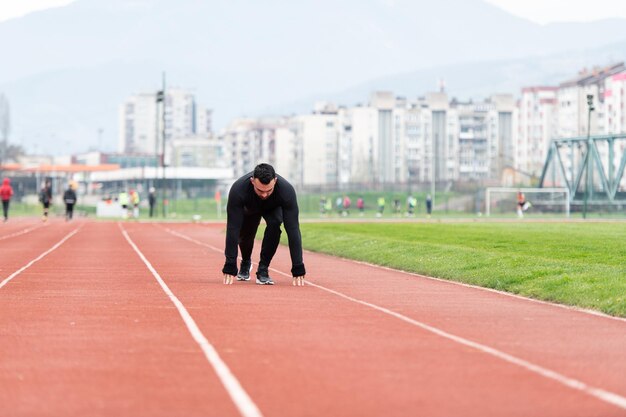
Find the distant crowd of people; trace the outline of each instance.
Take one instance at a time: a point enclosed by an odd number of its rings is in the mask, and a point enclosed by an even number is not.
[[[74,214],[74,208],[77,202],[77,197],[76,193],[77,185],[76,181],[70,181],[66,189],[63,194],[63,202],[65,206],[65,217],[66,221],[72,221]],[[42,222],[48,222],[50,207],[53,200],[52,184],[51,180],[47,179],[42,186],[39,193],[39,201],[42,205],[43,209]]]
[[[347,194],[342,196],[337,196],[334,200],[326,196],[321,196],[319,203],[319,207],[320,215],[324,217],[329,217],[334,212],[341,217],[346,217],[350,215],[352,204],[351,198]],[[418,201],[413,195],[409,195],[406,200],[406,211],[404,212],[407,217],[414,217],[416,213]],[[386,200],[384,196],[381,196],[376,199],[376,217],[382,217],[384,213],[386,205]],[[360,216],[365,216],[366,206],[363,196],[359,196],[356,202],[356,208]],[[400,199],[393,199],[393,213],[397,216],[402,216],[402,204]],[[425,206],[427,218],[432,215],[432,198],[429,193],[425,199]]]
[[[114,197],[111,195],[104,200],[110,203],[117,202],[122,210],[121,213],[122,218],[127,219],[138,219],[140,215],[140,207],[141,199],[139,191],[136,189],[125,190],[125,188]],[[149,217],[153,217],[155,214],[155,208],[157,200],[156,195],[156,190],[154,187],[150,187],[148,193],[148,197]]]
[[[141,199],[138,190],[134,189],[130,189],[121,192],[114,197],[110,196],[103,200],[111,203],[115,201],[121,206],[123,218],[139,218],[140,203]],[[49,218],[54,196],[52,184],[52,180],[48,178],[42,184],[37,196],[39,202],[42,208],[42,222],[47,222]],[[71,221],[74,217],[75,207],[78,201],[77,194],[78,184],[74,181],[69,181],[67,187],[64,191],[62,196],[62,200],[65,210],[64,216],[66,221]],[[0,187],[0,198],[2,202],[3,214],[3,222],[9,221],[9,211],[11,200],[14,196],[14,192],[10,178],[4,178]],[[155,216],[155,208],[157,200],[156,195],[156,191],[154,187],[150,187],[148,194],[149,217]]]
[[[340,217],[350,216],[353,206],[352,200],[349,195],[345,194],[333,198],[322,195],[319,201],[319,212],[322,217],[328,217],[335,213]],[[122,210],[122,218],[138,219],[140,214],[140,195],[137,189],[122,190],[116,197],[110,196],[104,199],[108,203],[117,202]],[[418,200],[414,195],[408,194],[404,206],[399,198],[394,198],[391,206],[392,214],[400,218],[403,214],[407,217],[414,217],[418,211]],[[74,217],[74,209],[77,202],[77,185],[76,181],[70,181],[63,195],[62,200],[65,207],[65,221],[71,221]],[[42,222],[48,222],[50,208],[53,200],[52,183],[51,179],[46,179],[39,192],[38,199],[42,206]],[[4,178],[0,187],[0,198],[2,202],[3,214],[3,221],[8,222],[10,203],[14,193],[10,178]],[[525,212],[531,207],[531,203],[526,200],[524,193],[520,190],[516,197],[516,212],[518,217],[523,218]],[[378,196],[375,201],[375,206],[371,207],[378,218],[383,217],[387,203],[385,196]],[[149,210],[149,217],[154,217],[157,199],[155,187],[150,187],[147,198]],[[355,206],[359,216],[364,216],[368,207],[363,196],[358,196]],[[431,195],[427,194],[424,199],[425,215],[430,219],[433,209],[433,201]]]

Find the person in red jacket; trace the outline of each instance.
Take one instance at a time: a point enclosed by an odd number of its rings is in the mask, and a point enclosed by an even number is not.
[[[10,184],[10,178],[4,178],[2,185],[0,188],[0,197],[2,201],[3,212],[4,218],[5,223],[8,219],[8,215],[10,200],[13,195],[13,190]]]

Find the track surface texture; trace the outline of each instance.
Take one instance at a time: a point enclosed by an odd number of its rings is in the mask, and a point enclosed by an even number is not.
[[[15,219],[0,226],[0,416],[459,416],[626,417],[626,320],[615,318],[322,255],[306,252],[307,284],[303,287],[291,286],[289,250],[281,245],[270,269],[276,286],[255,285],[254,280],[222,285],[224,224],[109,222],[52,220],[45,224],[33,219]],[[257,241],[253,262],[257,262],[260,245]]]

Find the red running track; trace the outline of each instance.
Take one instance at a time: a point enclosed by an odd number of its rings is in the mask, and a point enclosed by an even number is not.
[[[224,225],[122,223],[53,221],[44,226],[32,220],[5,224],[0,231],[0,416],[457,416],[626,416],[626,321],[498,293],[312,253],[305,253],[309,283],[304,287],[291,287],[288,248],[281,247],[273,264],[274,286],[258,286],[251,282],[222,285]]]

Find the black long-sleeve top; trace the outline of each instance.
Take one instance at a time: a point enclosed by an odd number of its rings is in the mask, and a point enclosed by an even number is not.
[[[76,193],[70,188],[71,189],[67,189],[64,193],[63,199],[66,204],[75,204],[76,202],[77,196],[76,198]]]
[[[225,253],[226,261],[222,272],[231,275],[236,275],[238,271],[237,266],[238,242],[244,217],[244,213],[249,214],[257,213],[262,215],[279,207],[282,207],[284,228],[287,234],[292,264],[292,276],[304,276],[306,272],[303,261],[301,233],[299,227],[299,212],[295,190],[291,184],[278,174],[273,193],[265,201],[258,197],[250,180],[253,176],[252,171],[237,180],[232,186],[229,193],[227,205],[227,224]]]

